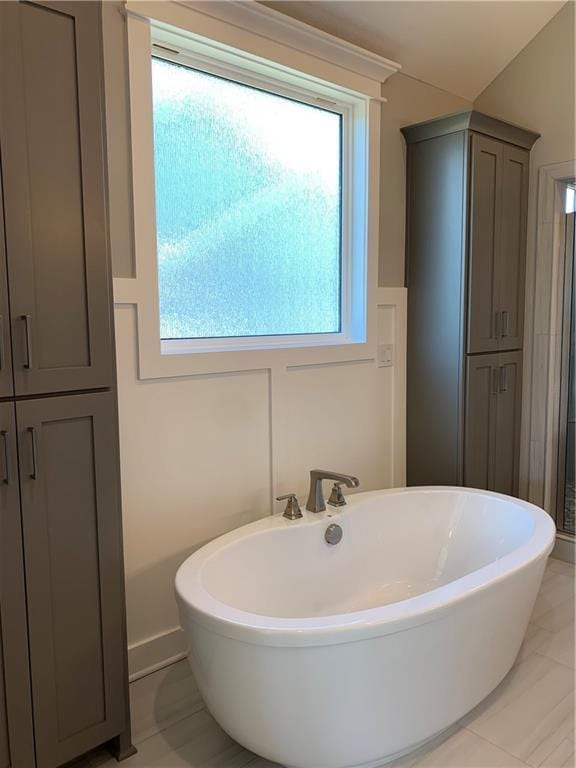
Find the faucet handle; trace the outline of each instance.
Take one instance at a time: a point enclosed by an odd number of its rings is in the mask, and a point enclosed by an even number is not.
[[[333,486],[330,496],[327,503],[332,506],[336,507],[340,507],[346,505],[346,500],[341,488],[341,482],[336,482]]]
[[[297,496],[293,493],[289,493],[275,498],[278,501],[288,500],[282,517],[284,517],[290,520],[295,520],[303,517],[298,501]]]

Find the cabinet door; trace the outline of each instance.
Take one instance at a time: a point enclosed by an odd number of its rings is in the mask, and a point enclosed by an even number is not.
[[[494,466],[498,388],[498,355],[493,355],[468,356],[467,365],[465,432],[464,480],[465,486],[483,489],[492,489],[494,482]]]
[[[498,354],[498,388],[496,430],[495,453],[495,468],[493,490],[510,495],[517,495],[519,466],[522,377],[522,352],[510,352]]]
[[[14,409],[13,403],[1,403],[0,408],[0,768],[32,768],[34,764],[34,746],[32,724],[29,671],[21,521]]]
[[[10,332],[10,318],[8,298],[8,290],[5,245],[3,201],[1,183],[0,184],[0,398],[13,396],[12,362]],[[2,160],[0,154],[0,170]]]
[[[17,413],[28,604],[32,685],[38,768],[54,768],[120,733],[124,727],[125,688],[124,681],[122,550],[116,424],[113,396],[110,392],[17,402]]]
[[[101,95],[100,4],[95,2],[0,2],[0,141],[2,152],[6,239],[10,293],[15,391],[20,395],[105,387],[111,384],[111,329],[105,198]]]
[[[528,194],[528,182],[529,152],[511,145],[503,144],[501,248],[499,266],[499,298],[500,320],[499,325],[500,337],[499,350],[522,348],[525,287],[526,230]]]
[[[499,312],[497,291],[501,236],[501,211],[503,143],[478,135],[472,135],[472,156],[470,208],[468,298],[468,353],[475,353],[497,351],[499,344]]]

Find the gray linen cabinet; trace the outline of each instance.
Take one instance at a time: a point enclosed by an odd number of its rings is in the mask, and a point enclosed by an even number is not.
[[[132,753],[129,719],[117,408],[104,146],[101,10],[100,2],[0,2],[0,525],[0,768],[55,768],[106,742],[120,759]]]
[[[408,290],[407,420],[407,481],[409,485],[463,485],[517,495],[522,379],[522,359],[529,152],[539,135],[472,110],[401,129],[407,142],[407,220],[406,279]]]

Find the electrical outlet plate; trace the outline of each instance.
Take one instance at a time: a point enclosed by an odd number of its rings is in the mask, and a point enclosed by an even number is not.
[[[377,350],[377,361],[378,367],[389,367],[394,365],[394,344],[379,344]]]

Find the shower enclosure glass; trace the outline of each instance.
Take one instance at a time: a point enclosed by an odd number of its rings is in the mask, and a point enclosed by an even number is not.
[[[566,194],[565,269],[564,311],[562,341],[562,354],[559,447],[558,478],[557,521],[559,530],[571,534],[575,534],[575,509],[576,505],[575,492],[576,457],[575,444],[576,406],[575,353],[576,333],[576,309],[575,305],[576,285],[574,264],[575,242],[575,191],[573,185],[568,185]]]

